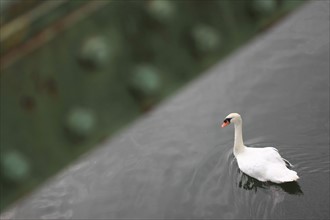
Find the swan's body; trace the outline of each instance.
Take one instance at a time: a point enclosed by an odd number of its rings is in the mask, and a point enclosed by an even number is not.
[[[296,172],[287,168],[286,163],[287,161],[281,157],[276,148],[271,147],[257,148],[253,148],[244,146],[242,134],[242,120],[240,115],[236,113],[230,113],[225,119],[222,127],[226,126],[232,122],[235,126],[235,136],[233,153],[237,160],[240,170],[246,174],[259,180],[264,182],[269,181],[279,183],[295,181],[299,178]]]

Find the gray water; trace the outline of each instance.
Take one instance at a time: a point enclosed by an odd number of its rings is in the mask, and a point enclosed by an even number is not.
[[[213,68],[201,78],[191,84],[165,103],[116,137],[103,143],[94,151],[89,153],[28,197],[1,215],[7,218],[16,218],[57,219],[61,218],[84,219],[156,218],[217,219],[249,219],[253,218],[288,219],[329,219],[329,1],[315,1],[308,4],[288,18],[281,24]],[[281,155],[292,163],[300,178],[297,182],[282,184],[262,183],[240,172],[232,152],[233,140],[233,127],[220,128],[220,123],[229,112],[239,112],[243,118],[243,132],[246,145],[252,147],[275,146]]]

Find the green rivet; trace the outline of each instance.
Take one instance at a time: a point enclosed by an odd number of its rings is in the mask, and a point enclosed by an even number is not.
[[[156,19],[160,21],[166,21],[171,19],[172,18],[173,18],[175,11],[175,7],[171,1],[165,0],[152,0],[154,1],[150,1],[147,8],[149,13]]]
[[[80,54],[80,60],[84,65],[89,67],[98,68],[102,66],[108,62],[110,57],[109,50],[108,42],[102,37],[92,37],[85,41],[81,49]]]
[[[209,26],[205,25],[199,25],[195,26],[192,32],[192,35],[196,45],[197,49],[201,51],[209,51],[214,50],[218,48],[220,44],[220,36],[218,32],[213,28]]]
[[[93,113],[90,111],[86,109],[80,108],[76,108],[71,111],[68,115],[67,122],[67,127],[69,131],[79,136],[86,136],[90,134],[94,128],[96,123],[95,117]]]
[[[160,88],[161,83],[159,70],[153,66],[151,65],[141,65],[135,68],[135,70],[131,76],[130,83],[133,88],[134,89],[141,94],[147,96],[153,95],[153,94],[157,93]]]
[[[270,13],[271,12],[275,10],[276,6],[276,2],[273,0],[254,0],[252,5],[254,10],[259,13],[264,14]]]
[[[6,152],[1,155],[1,166],[3,174],[6,178],[12,181],[17,182],[18,182],[26,178],[29,174],[30,170],[30,166],[26,158],[20,153],[16,151],[9,151],[11,152]]]

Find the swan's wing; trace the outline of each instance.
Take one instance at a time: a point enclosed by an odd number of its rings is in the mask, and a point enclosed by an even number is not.
[[[258,157],[258,156],[253,159],[253,162],[251,162],[251,158],[249,157],[243,156],[241,155],[237,157],[237,159],[238,165],[241,171],[248,175],[257,179],[260,181],[268,181],[264,178],[265,176],[266,171],[267,173],[267,169],[265,166],[265,160],[262,158]]]
[[[248,175],[257,179],[260,181],[270,181],[278,183],[292,181],[299,179],[296,172],[288,169],[286,166],[286,160],[281,157],[276,148],[270,147],[265,148],[247,148],[244,153],[236,156],[239,167],[242,171]]]
[[[278,149],[277,149],[273,147],[265,147],[267,148],[263,148],[268,152],[265,155],[265,157],[269,160],[273,162],[277,162],[282,163],[284,162],[285,166],[289,168],[294,166],[289,162],[289,161],[284,158],[279,154]]]
[[[288,160],[282,157],[282,158],[285,163],[287,168],[291,168],[294,167]]]
[[[288,169],[289,166],[292,166],[290,162],[287,160],[281,157],[281,156],[276,148],[270,147],[268,148],[264,148],[267,153],[264,152],[263,155],[265,155],[265,159],[267,160],[267,169],[265,177],[265,179],[269,180],[276,183],[281,183],[286,182],[295,181],[300,178],[299,177],[295,171]]]

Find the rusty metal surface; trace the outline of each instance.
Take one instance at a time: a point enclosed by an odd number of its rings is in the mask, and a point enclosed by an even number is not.
[[[39,22],[51,13],[57,12],[55,10],[64,4],[69,0],[60,0],[56,1],[46,1],[31,11],[2,26],[0,30],[1,32],[0,38],[1,50],[1,57],[0,62],[1,74],[7,68],[18,60],[25,57],[31,53],[56,37],[69,28],[111,2],[112,1],[91,1],[83,4],[64,16],[60,16],[62,13],[58,13],[53,20],[46,22],[37,30],[31,26],[35,23]],[[34,31],[36,33],[29,33]],[[26,37],[31,35],[33,37]]]

